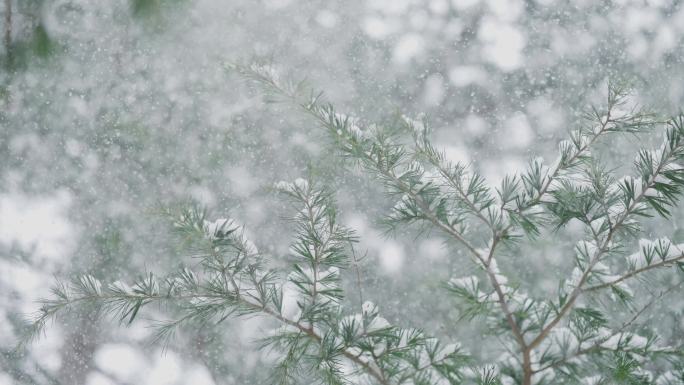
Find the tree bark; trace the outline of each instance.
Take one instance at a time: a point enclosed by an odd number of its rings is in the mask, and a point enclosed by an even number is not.
[[[69,319],[77,327],[68,329],[65,339],[65,345],[62,350],[62,357],[63,361],[58,376],[60,384],[85,385],[87,376],[93,365],[93,357],[99,344],[97,329],[98,320],[95,314],[91,312],[83,312],[80,314],[76,314]]]
[[[4,35],[4,44],[6,52],[7,62],[10,63],[12,54],[11,50],[12,36],[12,0],[5,0],[5,12]]]
[[[522,385],[532,385],[532,376],[533,374],[531,362],[530,351],[529,349],[523,349],[523,380]]]

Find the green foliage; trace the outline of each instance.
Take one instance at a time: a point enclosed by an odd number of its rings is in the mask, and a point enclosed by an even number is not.
[[[497,369],[511,381],[528,384],[562,378],[569,383],[597,373],[614,382],[639,383],[644,381],[642,361],[632,358],[667,356],[676,361],[676,349],[658,347],[655,338],[639,336],[629,331],[651,302],[641,309],[632,305],[640,296],[626,284],[633,278],[656,269],[680,264],[684,254],[678,247],[657,243],[643,250],[644,258],[629,256],[627,269],[619,262],[630,239],[640,233],[639,219],[657,214],[666,218],[681,196],[684,185],[682,115],[661,121],[653,114],[634,104],[631,89],[623,84],[608,84],[605,106],[592,106],[567,141],[561,141],[559,158],[549,166],[540,159],[534,159],[525,172],[505,177],[496,190],[468,165],[450,162],[430,141],[430,130],[426,119],[404,119],[405,130],[412,133],[412,145],[394,130],[339,113],[319,93],[307,92],[302,83],[283,82],[270,67],[254,66],[231,68],[262,85],[271,99],[293,103],[309,114],[323,127],[342,154],[380,179],[387,188],[388,195],[399,199],[389,216],[389,226],[417,222],[440,230],[460,244],[480,270],[479,275],[451,279],[446,288],[458,299],[461,319],[485,318],[492,335],[497,336],[509,358],[496,363]],[[558,231],[572,221],[582,222],[588,236],[575,247],[576,266],[569,279],[560,281],[557,298],[531,298],[518,287],[511,284],[496,262],[498,246],[520,240],[523,233],[533,241],[551,225]],[[635,161],[636,176],[617,177],[590,150],[601,137],[617,134],[643,135],[660,129],[664,131],[663,145],[654,151],[641,150]],[[605,315],[603,299],[578,307],[591,292],[601,296],[602,290],[634,311],[633,316],[620,325]],[[618,358],[613,372],[590,358],[607,352]],[[671,287],[654,296],[653,301],[672,291]],[[483,232],[490,232],[489,241],[481,242]],[[480,383],[493,383],[484,376]]]
[[[245,237],[243,228],[230,219],[221,219],[211,222],[205,209],[193,206],[164,211],[172,224],[171,228],[188,256],[199,261],[200,270],[187,267],[164,278],[148,273],[130,285],[119,281],[106,284],[92,276],[86,275],[55,284],[52,297],[42,301],[42,306],[27,337],[26,342],[42,331],[49,320],[76,306],[90,305],[125,324],[134,322],[144,308],[152,304],[171,306],[179,310],[177,318],[156,322],[155,342],[167,342],[181,326],[190,323],[219,323],[231,316],[263,315],[281,324],[272,335],[261,340],[262,346],[282,352],[282,358],[273,371],[273,382],[282,384],[297,383],[306,379],[326,384],[346,384],[350,375],[359,379],[368,378],[382,384],[407,383],[433,383],[440,378],[454,384],[462,378],[462,370],[468,365],[468,357],[455,345],[444,346],[418,329],[394,327],[381,317],[376,306],[366,301],[360,314],[344,315],[341,303],[344,294],[340,284],[340,271],[348,267],[350,244],[355,241],[355,235],[337,222],[336,208],[331,194],[299,178],[293,183],[280,182],[275,186],[299,208],[290,219],[295,233],[290,249],[292,262],[291,270],[283,282],[280,272],[265,268],[265,256]]]
[[[269,66],[233,66],[229,68],[262,85],[274,100],[291,103],[313,118],[346,160],[374,176],[386,187],[388,199],[397,202],[385,219],[390,229],[413,222],[439,230],[462,248],[474,266],[472,276],[452,278],[445,286],[460,310],[458,321],[482,320],[487,337],[495,337],[500,348],[484,361],[470,355],[458,345],[445,345],[416,327],[391,326],[370,301],[351,314],[343,305],[342,273],[349,267],[349,253],[357,235],[339,223],[332,193],[308,181],[280,182],[275,185],[297,208],[289,220],[294,234],[288,257],[292,264],[287,274],[269,268],[268,258],[247,238],[242,227],[228,218],[209,222],[207,213],[197,206],[166,211],[181,246],[200,268],[186,268],[163,279],[147,273],[130,287],[118,282],[107,285],[88,275],[56,286],[53,297],[44,301],[33,331],[40,331],[48,320],[76,304],[90,304],[128,324],[151,303],[170,304],[181,310],[178,317],[158,323],[157,339],[169,339],[180,325],[190,322],[220,322],[231,316],[262,315],[280,326],[260,343],[281,353],[273,372],[273,383],[466,384],[572,384],[583,383],[650,384],[657,378],[664,381],[683,365],[680,347],[660,346],[657,331],[639,320],[652,303],[681,287],[681,283],[651,293],[630,286],[636,279],[684,263],[684,250],[668,241],[642,242],[636,255],[624,252],[640,231],[640,219],[656,215],[667,218],[684,190],[684,118],[677,116],[663,122],[632,103],[630,91],[621,85],[608,84],[606,106],[590,108],[568,141],[561,142],[558,158],[548,166],[542,159],[533,159],[525,171],[505,177],[496,189],[471,166],[451,161],[430,141],[431,131],[426,119],[403,118],[400,129],[373,124],[340,113],[318,93],[306,90],[305,84],[286,81]],[[576,244],[568,258],[575,266],[565,279],[559,280],[557,295],[530,296],[497,262],[523,241],[534,242],[553,231],[560,231],[573,221],[585,228],[585,237]],[[640,135],[663,129],[663,144],[655,150],[638,152],[633,176],[619,177],[591,153],[592,146],[604,136],[618,134]],[[611,313],[618,305],[629,311],[625,317]]]
[[[131,0],[131,5],[133,14],[137,16],[144,15],[148,14],[154,11],[159,5],[159,0]]]
[[[52,41],[45,28],[41,23],[36,28],[34,32],[33,41],[33,46],[35,51],[38,56],[45,57],[51,54],[55,47],[55,43]]]

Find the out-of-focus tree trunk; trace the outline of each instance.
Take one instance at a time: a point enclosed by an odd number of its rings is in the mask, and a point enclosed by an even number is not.
[[[12,51],[11,53],[12,33],[12,0],[5,0],[5,12],[4,35],[4,43],[6,52],[7,64],[11,63]]]
[[[73,326],[68,327],[68,333],[65,337],[65,344],[61,356],[63,360],[58,377],[61,384],[85,385],[87,374],[91,370],[94,353],[98,346],[98,340],[97,327],[98,323],[96,315],[92,312],[85,311],[81,314],[76,315],[70,320],[74,322]]]

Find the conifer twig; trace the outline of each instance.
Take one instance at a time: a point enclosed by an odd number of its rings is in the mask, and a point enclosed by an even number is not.
[[[608,282],[584,288],[582,291],[587,292],[599,290],[604,288],[613,286],[619,283],[636,276],[647,271],[658,268],[672,265],[680,261],[684,260],[684,254],[680,254],[679,256],[664,260],[656,263],[650,264],[641,268],[634,270]]]
[[[584,348],[579,348],[575,353],[563,357],[535,370],[534,373],[539,373],[544,371],[561,365],[574,358],[591,353],[598,350],[607,350],[614,351],[614,349],[605,348],[601,346],[615,336],[623,334],[627,328],[633,324],[642,314],[666,295],[680,288],[684,285],[684,281],[682,281],[677,284],[672,286],[649,299],[647,302],[626,321],[610,335],[601,339],[589,346]],[[630,351],[630,349],[622,349],[619,351]]]

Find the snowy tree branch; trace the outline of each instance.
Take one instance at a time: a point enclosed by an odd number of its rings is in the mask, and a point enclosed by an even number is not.
[[[636,276],[647,271],[658,268],[672,266],[676,264],[680,261],[684,260],[684,254],[679,255],[679,256],[648,265],[625,274],[615,279],[605,283],[599,284],[584,288],[582,292],[587,292],[594,291],[614,286],[626,280]]]

